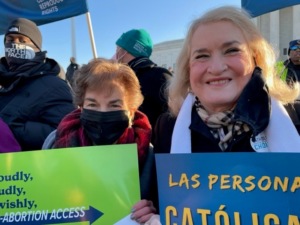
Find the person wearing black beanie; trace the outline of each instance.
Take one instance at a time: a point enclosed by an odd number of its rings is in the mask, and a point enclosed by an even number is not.
[[[55,129],[62,118],[74,109],[72,102],[72,97],[71,90],[66,81],[61,79],[61,66],[54,60],[46,57],[46,51],[42,51],[42,35],[38,27],[34,22],[24,18],[17,18],[9,23],[4,37],[5,57],[0,58],[0,117],[9,127],[20,145],[22,150],[34,150],[41,149],[43,143],[48,134]]]
[[[22,35],[28,37],[35,46],[36,47],[40,50],[41,50],[42,46],[42,36],[40,31],[36,24],[34,22],[24,18],[19,18],[11,22],[10,26],[6,30],[4,42],[6,41],[6,36],[10,34],[17,34]]]
[[[278,74],[280,75],[281,79],[287,83],[291,86],[300,82],[300,39],[296,39],[289,42],[288,55],[288,59],[284,61],[279,61],[276,65]]]

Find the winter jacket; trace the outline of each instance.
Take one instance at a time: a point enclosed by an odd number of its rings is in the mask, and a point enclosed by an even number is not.
[[[73,85],[74,77],[74,75],[75,71],[79,69],[79,65],[76,63],[71,62],[69,66],[67,67],[66,78],[68,82],[69,82],[71,86]]]
[[[140,107],[139,110],[146,114],[149,120],[153,129],[157,119],[162,113],[167,111],[167,103],[164,91],[166,83],[171,76],[171,73],[166,68],[159,67],[148,58],[144,57],[138,57],[129,62],[128,64],[134,71],[139,81],[141,86],[141,90],[144,97],[144,101]]]
[[[290,59],[285,61],[280,61],[276,64],[276,68],[277,72],[280,76],[281,79],[289,84],[292,84],[292,82],[299,82],[300,80],[300,65],[295,65]]]
[[[248,124],[250,128],[250,131],[242,134],[233,138],[226,151],[231,152],[254,152],[254,151],[250,143],[250,139],[265,130],[269,122],[271,109],[270,108],[268,91],[266,86],[260,75],[254,74],[252,78],[246,86],[241,95],[234,110],[235,120],[239,120]],[[194,105],[192,112],[192,116],[190,128],[191,130],[191,134],[192,152],[223,152],[218,145],[218,141],[214,138],[208,127],[199,116]],[[154,149],[155,153],[169,153],[171,148],[171,142],[174,125],[177,119],[166,113],[159,118],[154,132],[156,133],[154,143]],[[295,125],[299,133],[299,121],[300,115],[289,105],[286,107],[289,114],[294,114],[292,118]],[[297,109],[299,106],[297,102]]]
[[[125,132],[116,143],[122,144],[131,143],[137,143],[138,147],[138,156],[140,171],[140,181],[141,195],[142,199],[153,199],[154,202],[157,201],[157,194],[155,189],[152,189],[153,185],[152,185],[154,174],[154,158],[153,149],[150,145],[151,128],[149,122],[147,118],[144,114],[137,111],[135,115],[132,128],[128,128],[134,132],[134,139],[130,140],[129,136],[129,132]],[[49,135],[45,140],[43,145],[43,149],[49,149],[67,147],[72,147],[91,146],[92,144],[88,139],[82,127],[80,119],[81,111],[78,109],[67,115],[64,119],[63,119],[58,127],[58,130],[52,131]],[[123,142],[121,140],[123,136]]]
[[[70,88],[65,81],[58,77],[60,70],[59,64],[54,60],[45,57],[42,61],[36,62],[31,61],[19,67],[15,71],[10,71],[5,58],[1,58],[0,65],[0,116],[8,125],[21,146],[22,150],[34,150],[41,149],[43,142],[50,132],[55,130],[62,118],[76,108],[72,105],[72,96]]]

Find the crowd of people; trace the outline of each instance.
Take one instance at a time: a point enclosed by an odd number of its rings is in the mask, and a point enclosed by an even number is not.
[[[297,99],[299,95],[300,63],[300,39],[290,41],[288,51],[289,59],[284,62],[277,62],[274,50],[251,21],[249,15],[242,9],[224,6],[209,11],[192,22],[185,38],[183,46],[177,60],[175,72],[157,65],[150,60],[153,46],[149,33],[143,29],[134,29],[124,32],[116,42],[116,51],[113,59],[96,58],[80,66],[71,58],[67,73],[66,79],[62,79],[60,66],[55,60],[48,58],[42,48],[42,35],[34,22],[23,18],[16,19],[9,24],[4,38],[5,54],[0,63],[0,119],[1,135],[0,152],[10,152],[85,146],[137,143],[137,147],[141,192],[141,200],[133,206],[132,218],[141,224],[160,224],[158,215],[159,209],[154,154],[171,153],[276,152],[300,152],[300,107]],[[152,157],[150,168],[146,160]]]

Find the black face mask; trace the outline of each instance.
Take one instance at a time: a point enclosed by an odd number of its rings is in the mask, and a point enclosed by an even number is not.
[[[117,141],[124,132],[129,125],[129,118],[127,114],[127,111],[123,110],[104,112],[92,110],[84,109],[83,108],[80,119],[83,126],[84,130],[88,137],[92,140],[94,144],[99,145],[113,144]]]
[[[25,63],[31,60],[35,57],[35,52],[32,46],[27,44],[15,43],[5,43],[5,56],[7,61],[10,66],[15,65],[20,65]]]

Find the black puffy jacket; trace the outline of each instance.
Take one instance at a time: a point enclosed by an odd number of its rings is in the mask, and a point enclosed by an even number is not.
[[[48,134],[55,129],[63,117],[75,108],[72,103],[72,95],[71,90],[67,83],[57,76],[60,72],[60,67],[58,63],[52,59],[46,58],[43,62],[31,64],[26,67],[26,64],[22,69],[14,71],[9,71],[5,58],[2,58],[0,64],[0,83],[2,86],[0,89],[0,116],[9,126],[21,146],[22,150],[34,150],[41,149],[43,143]]]
[[[139,110],[146,114],[153,129],[157,119],[163,112],[167,111],[167,102],[165,94],[165,86],[168,80],[171,76],[171,73],[167,69],[158,66],[154,63],[148,58],[144,57],[138,57],[129,62],[128,64],[134,71],[139,81],[141,86],[141,90],[144,97],[144,101],[140,107]]]

